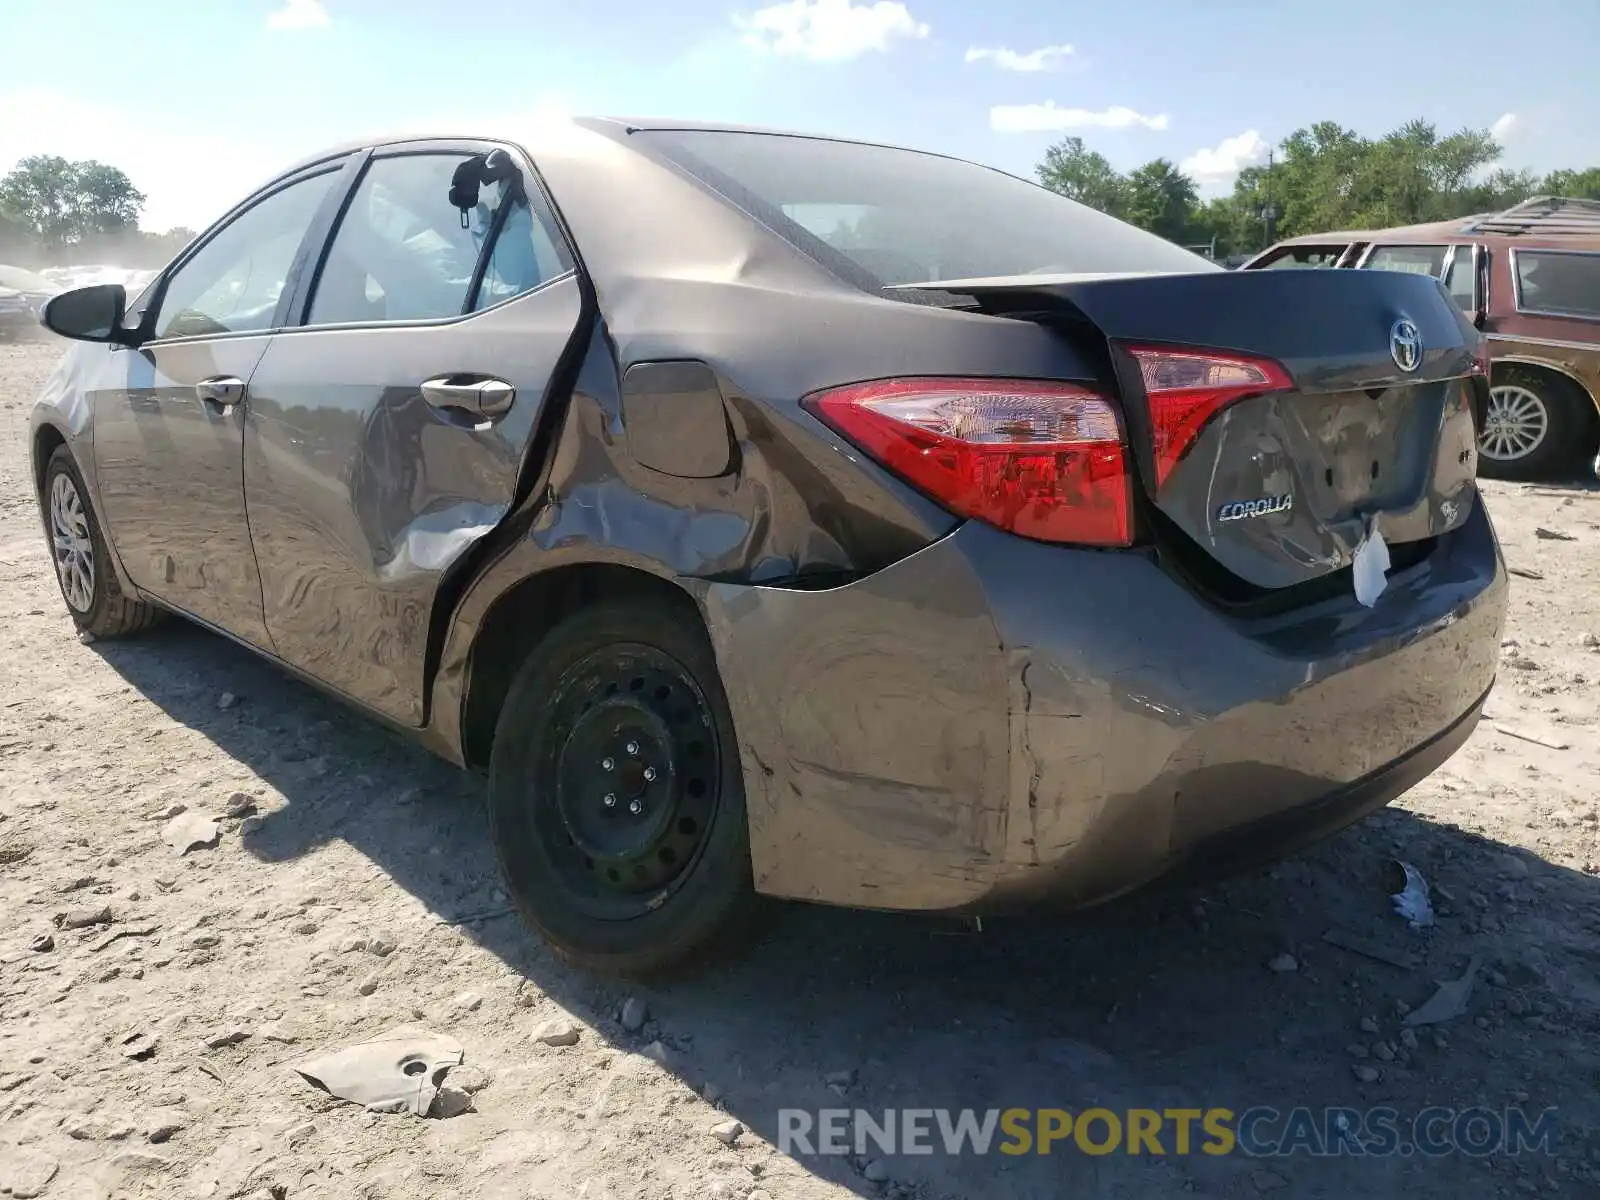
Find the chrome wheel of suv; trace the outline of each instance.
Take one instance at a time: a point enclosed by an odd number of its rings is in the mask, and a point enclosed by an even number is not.
[[[1550,417],[1543,398],[1529,388],[1516,384],[1504,384],[1492,388],[1483,432],[1480,438],[1480,449],[1484,456],[1502,462],[1516,461],[1534,452],[1548,435]]]

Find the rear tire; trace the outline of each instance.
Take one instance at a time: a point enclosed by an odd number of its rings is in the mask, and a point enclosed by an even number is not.
[[[753,888],[743,784],[732,720],[708,639],[697,621],[659,602],[609,601],[561,621],[533,648],[514,679],[498,720],[490,763],[490,809],[493,840],[510,892],[524,918],[563,958],[592,971],[640,978],[681,970],[743,945],[758,912]]]
[[[1484,430],[1479,439],[1479,473],[1485,477],[1515,480],[1547,479],[1576,471],[1595,455],[1596,410],[1588,396],[1572,381],[1539,369],[1514,364],[1495,370]]]
[[[156,624],[164,614],[161,609],[123,594],[111,562],[109,550],[88,497],[89,492],[67,446],[57,446],[47,463],[40,500],[58,583],[71,618],[79,630],[99,638],[114,638],[142,632]]]

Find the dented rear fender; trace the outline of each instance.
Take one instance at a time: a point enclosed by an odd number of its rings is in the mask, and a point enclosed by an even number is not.
[[[769,403],[702,361],[673,359],[621,369],[604,322],[596,329],[544,463],[526,500],[495,535],[499,546],[464,589],[450,619],[433,685],[431,743],[459,762],[462,716],[473,649],[490,612],[524,581],[553,570],[590,565],[621,567],[673,582],[704,603],[707,586],[719,582],[808,592],[865,577],[916,552],[958,525],[955,517],[842,452],[830,434],[793,403]]]

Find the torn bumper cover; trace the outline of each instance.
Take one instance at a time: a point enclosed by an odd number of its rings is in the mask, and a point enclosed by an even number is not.
[[[1237,617],[1201,601],[1145,554],[1071,550],[1025,541],[973,523],[869,578],[826,592],[715,584],[701,594],[739,735],[757,889],[767,894],[865,907],[976,911],[1050,899],[1088,905],[1203,857],[1277,852],[1326,834],[1403,792],[1447,758],[1471,731],[1494,676],[1507,588],[1498,546],[1483,507],[1414,566],[1393,573],[1375,609],[1344,595],[1279,616]]]

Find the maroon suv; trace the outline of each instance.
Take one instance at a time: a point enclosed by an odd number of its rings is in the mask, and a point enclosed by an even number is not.
[[[1281,241],[1245,264],[1243,269],[1347,268],[1395,270],[1436,276],[1488,337],[1493,362],[1491,398],[1480,440],[1480,471],[1487,476],[1523,479],[1548,477],[1590,465],[1600,450],[1600,201],[1544,197],[1530,200],[1501,213],[1383,230],[1318,234]]]

